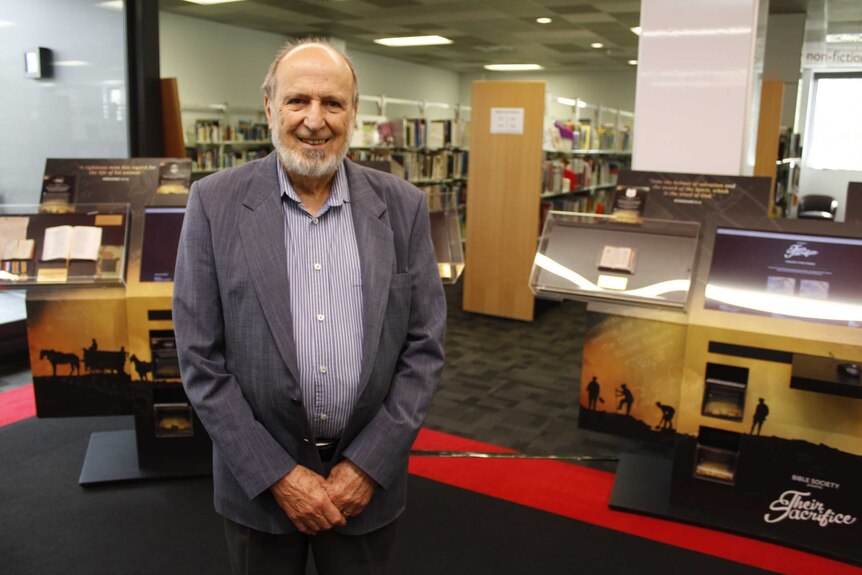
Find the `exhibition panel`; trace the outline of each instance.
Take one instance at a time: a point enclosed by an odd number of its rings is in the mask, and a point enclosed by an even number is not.
[[[582,365],[580,428],[675,445],[673,461],[645,455],[624,455],[618,471],[611,507],[732,530],[856,562],[862,560],[858,547],[862,504],[852,488],[862,480],[862,389],[858,367],[862,362],[857,265],[862,236],[858,227],[822,221],[768,220],[769,190],[762,179],[684,174],[622,173],[614,204],[620,213],[611,218],[586,218],[581,214],[552,214],[536,258],[533,286],[557,296],[605,303],[589,303]],[[665,307],[668,302],[626,297],[626,290],[598,289],[596,278],[606,256],[618,256],[609,272],[631,281],[645,266],[664,271],[660,258],[646,259],[653,250],[654,235],[642,232],[656,214],[672,218],[676,226],[693,225],[695,232],[675,249],[691,249],[690,270],[691,288],[676,310]],[[678,262],[679,252],[665,246],[659,251]],[[606,255],[608,244],[616,251]]]
[[[93,436],[80,480],[83,485],[117,480],[208,473],[210,465],[211,441],[190,406],[181,385],[171,317],[172,277],[191,171],[190,160],[137,158],[133,159],[47,159],[41,205],[32,209],[28,237],[41,238],[42,221],[60,217],[72,230],[72,250],[93,247],[94,257],[86,260],[73,251],[65,265],[69,272],[66,281],[45,279],[41,260],[32,283],[40,289],[31,289],[27,296],[28,334],[38,416],[53,417],[135,414],[135,429]],[[75,289],[82,261],[91,268],[91,283],[104,282],[109,270],[110,289]],[[96,230],[79,241],[73,233]]]

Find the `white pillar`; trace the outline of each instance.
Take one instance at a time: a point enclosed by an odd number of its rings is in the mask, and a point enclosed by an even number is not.
[[[747,132],[751,105],[760,0],[642,0],[640,25],[642,29],[639,46],[633,150],[633,170],[733,175],[742,175],[744,170]]]

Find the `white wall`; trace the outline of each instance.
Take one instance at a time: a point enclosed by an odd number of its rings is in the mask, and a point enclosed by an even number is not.
[[[46,158],[119,158],[128,156],[128,128],[126,108],[125,26],[123,11],[97,8],[92,0],[30,0],[24,1],[0,0],[0,47],[0,125],[0,203],[38,203]],[[37,80],[24,77],[24,51],[37,46],[51,49],[56,63],[76,61],[85,64],[74,66],[56,65],[53,78]]]
[[[177,77],[180,100],[183,108],[199,108],[214,104],[227,104],[229,109],[263,109],[260,86],[274,55],[290,37],[251,30],[168,13],[160,11],[160,37],[161,77]],[[454,104],[458,101],[459,77],[457,73],[351,50],[348,45],[347,51],[353,61],[359,80],[361,95],[384,95],[393,98]],[[416,106],[388,105],[386,111],[389,116],[417,116],[419,112]],[[187,129],[196,117],[217,116],[214,112],[184,112],[183,119]],[[452,111],[431,109],[427,112],[429,117],[451,117]],[[374,104],[362,103],[359,113],[378,114]]]
[[[162,78],[177,77],[180,101],[183,106],[205,106],[211,104],[226,104],[236,107],[258,107],[262,110],[263,98],[260,87],[272,58],[289,37],[257,31],[167,13],[159,12],[160,38],[160,68]]]
[[[360,94],[374,96],[385,95],[392,98],[443,103],[453,105],[459,102],[460,77],[458,73],[422,65],[415,64],[386,57],[352,50],[348,48],[348,52],[355,66],[359,80]],[[387,117],[409,116],[416,117],[419,111],[415,106],[395,105],[387,105],[386,112]],[[430,108],[427,113],[428,118],[452,118],[453,111]],[[375,106],[363,103],[359,112],[370,114],[377,114]]]
[[[498,81],[545,81],[547,91],[552,97],[579,98],[589,103],[634,112],[636,72],[634,66],[631,69],[617,72],[597,71],[559,74],[539,73],[497,73],[491,72],[480,74],[462,75],[460,98],[461,103],[469,105],[471,94],[471,85],[474,80]],[[570,108],[552,103],[548,112],[557,119],[564,119],[570,112]]]

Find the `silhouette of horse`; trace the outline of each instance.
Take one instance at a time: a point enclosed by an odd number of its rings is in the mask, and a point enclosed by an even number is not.
[[[53,370],[53,376],[57,377],[57,366],[60,364],[70,364],[70,377],[75,372],[80,375],[79,357],[74,354],[61,352],[50,349],[46,349],[40,351],[40,359],[48,359],[52,366]]]
[[[153,362],[146,362],[139,360],[134,354],[130,356],[130,361],[134,364],[136,372],[137,372],[140,380],[143,381],[148,381],[148,374],[153,372]]]

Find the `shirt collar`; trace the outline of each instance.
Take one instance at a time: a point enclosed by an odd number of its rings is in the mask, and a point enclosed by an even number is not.
[[[330,207],[335,206],[339,206],[346,202],[350,202],[350,195],[346,176],[345,163],[343,160],[339,165],[333,179],[330,194],[325,205]],[[286,196],[298,204],[302,202],[293,187],[283,167],[282,163],[280,159],[276,161],[279,185],[279,195],[283,198]]]

